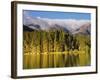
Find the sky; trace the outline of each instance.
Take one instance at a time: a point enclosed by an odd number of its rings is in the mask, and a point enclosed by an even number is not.
[[[42,11],[28,10],[23,10],[23,13],[25,17],[26,15],[34,18],[36,17],[40,18],[44,18],[55,19],[70,19],[83,20],[90,20],[91,18],[91,14],[89,13],[83,13],[69,12],[63,12],[49,11]]]

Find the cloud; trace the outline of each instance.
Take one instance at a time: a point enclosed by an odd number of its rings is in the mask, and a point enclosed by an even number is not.
[[[25,25],[34,24],[42,26],[41,27],[41,29],[44,29],[42,30],[47,29],[50,27],[51,27],[56,24],[60,25],[62,27],[66,28],[70,30],[74,30],[82,26],[83,24],[90,23],[90,20],[86,20],[82,19],[81,20],[73,19],[54,19],[44,18],[38,17],[34,18],[29,15],[30,14],[24,11],[23,16],[24,14],[24,23]]]
[[[46,22],[50,25],[57,24],[64,26],[70,26],[71,29],[75,29],[80,27],[81,26],[86,23],[90,23],[90,20],[86,20],[82,19],[84,20],[80,19],[82,20],[72,19],[52,19],[44,18],[40,18],[40,20],[44,20]]]
[[[27,11],[23,11],[23,24],[32,23],[33,19]]]

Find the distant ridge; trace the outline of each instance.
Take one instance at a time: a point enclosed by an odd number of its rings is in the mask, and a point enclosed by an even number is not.
[[[62,30],[69,33],[74,34],[81,34],[90,35],[91,33],[91,24],[89,20],[77,20],[65,19],[61,19],[57,20],[59,19],[54,19],[40,18],[32,18],[30,19],[25,19],[23,26],[23,30],[26,31],[42,30],[46,31],[51,30]]]

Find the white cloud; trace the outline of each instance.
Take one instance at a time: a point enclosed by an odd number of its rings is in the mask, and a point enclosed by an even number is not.
[[[37,24],[41,26],[41,30],[42,28],[43,30],[48,28],[51,27],[53,26],[51,25],[57,24],[61,26],[62,27],[66,28],[70,30],[74,30],[82,26],[83,24],[90,23],[90,20],[86,20],[82,19],[84,20],[80,19],[82,20],[72,19],[51,19],[38,17],[34,18],[30,17],[28,13],[26,12],[23,14],[25,15],[24,18],[24,24],[26,25],[33,24]]]

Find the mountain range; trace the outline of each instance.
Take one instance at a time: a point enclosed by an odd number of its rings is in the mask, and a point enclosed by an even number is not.
[[[68,19],[54,19],[42,18],[39,17],[35,18],[28,18],[24,19],[23,28],[24,31],[28,31],[41,30],[47,31],[52,30],[62,30],[66,32],[68,32],[72,34],[79,34],[90,35],[91,33],[91,24],[89,20],[82,20]]]

